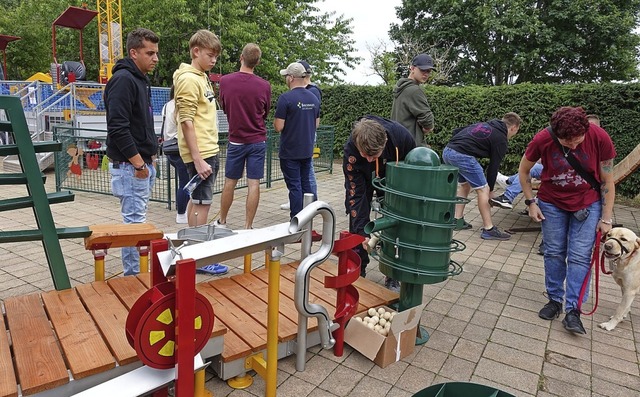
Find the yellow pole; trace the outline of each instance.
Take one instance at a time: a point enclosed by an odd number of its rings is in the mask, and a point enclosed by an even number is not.
[[[195,376],[194,383],[194,397],[210,397],[214,394],[205,389],[205,369],[197,371],[194,376]]]
[[[148,247],[141,247],[139,248],[140,258],[140,273],[148,273],[149,271],[149,251]]]
[[[94,255],[95,269],[95,281],[104,281],[105,279],[105,255]]]
[[[267,330],[267,361],[265,385],[265,397],[276,397],[277,385],[277,362],[278,340],[279,292],[279,280],[280,260],[282,253],[273,247],[270,255],[268,279],[268,307]]]
[[[244,273],[251,273],[252,254],[246,254],[244,257]]]

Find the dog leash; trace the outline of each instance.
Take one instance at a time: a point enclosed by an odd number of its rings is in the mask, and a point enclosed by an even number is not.
[[[583,315],[591,315],[597,310],[599,296],[598,292],[599,288],[599,273],[598,268],[600,267],[603,273],[610,274],[605,271],[604,262],[604,252],[600,255],[601,231],[598,231],[596,235],[592,257],[589,270],[583,281],[577,304],[578,305],[577,310]],[[595,303],[592,310],[586,313],[581,310],[583,300],[590,278],[592,269],[595,269],[595,284],[594,289]]]

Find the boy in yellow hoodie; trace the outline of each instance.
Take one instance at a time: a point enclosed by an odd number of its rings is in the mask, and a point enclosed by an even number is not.
[[[198,30],[189,41],[191,64],[182,63],[173,75],[178,126],[178,139],[180,154],[189,172],[190,179],[197,175],[201,178],[201,182],[192,193],[187,212],[188,226],[197,226],[207,223],[208,215],[213,196],[213,186],[219,170],[217,116],[213,88],[206,72],[213,68],[221,51],[221,44],[219,38],[213,33],[207,30]]]

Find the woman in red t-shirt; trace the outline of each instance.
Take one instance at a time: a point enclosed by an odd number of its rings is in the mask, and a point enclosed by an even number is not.
[[[578,308],[578,303],[581,286],[589,270],[592,250],[597,231],[608,232],[611,227],[615,190],[612,172],[616,152],[610,137],[605,130],[589,122],[582,107],[562,107],[552,115],[549,127],[539,131],[528,145],[519,167],[519,175],[530,216],[534,221],[541,223],[544,245],[545,284],[549,302],[540,310],[539,315],[542,319],[552,320],[560,315],[564,302],[566,316],[563,321],[564,328],[574,333],[585,334]],[[529,171],[539,159],[543,165],[540,188],[536,199],[533,195]],[[599,192],[567,161],[568,156],[574,156],[586,173],[592,175],[599,184]],[[558,138],[556,143],[550,131]],[[588,291],[583,301],[587,299]]]

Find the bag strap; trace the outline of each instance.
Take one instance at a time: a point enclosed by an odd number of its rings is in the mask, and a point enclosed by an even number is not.
[[[162,120],[161,133],[162,139],[164,142],[165,134],[165,130],[166,112],[166,102],[165,105],[163,107],[161,112],[162,116]]]
[[[553,132],[551,126],[548,126],[547,129],[550,135],[562,153],[564,153],[565,157],[570,165],[575,169],[578,174],[590,184],[591,188],[600,193],[601,187],[600,183],[596,180],[595,176],[587,172],[582,166],[579,160],[575,157],[571,151],[565,153],[563,146],[559,141],[557,137]]]

